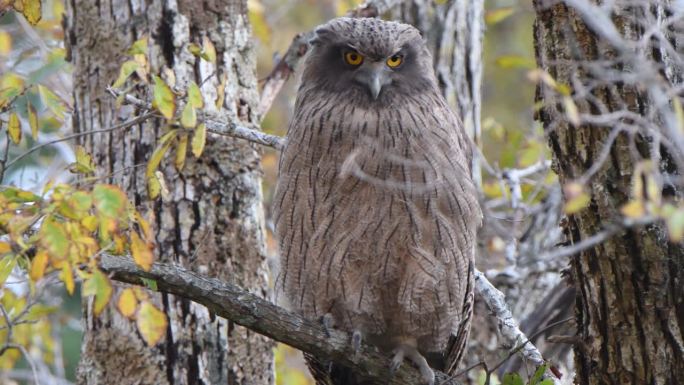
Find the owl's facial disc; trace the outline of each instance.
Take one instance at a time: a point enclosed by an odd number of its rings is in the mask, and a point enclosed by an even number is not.
[[[353,79],[357,83],[363,86],[367,89],[374,100],[377,99],[381,92],[383,87],[384,87],[392,83],[391,74],[391,69],[387,67],[384,61],[377,61],[365,60],[355,71]]]

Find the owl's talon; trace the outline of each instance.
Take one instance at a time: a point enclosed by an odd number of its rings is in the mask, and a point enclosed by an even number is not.
[[[391,362],[390,371],[392,376],[400,366],[405,358],[409,359],[412,363],[418,367],[421,375],[421,384],[426,385],[434,385],[435,379],[434,371],[430,367],[425,358],[420,354],[416,348],[408,345],[401,345],[393,351],[394,355]]]
[[[356,356],[359,353],[362,340],[362,335],[360,331],[359,330],[355,330],[352,334],[352,347]]]
[[[390,375],[393,376],[399,368],[403,362],[404,358],[404,350],[402,349],[395,349],[393,352],[394,354],[392,359],[391,362],[389,370],[390,371]]]
[[[323,327],[324,332],[327,338],[331,337],[330,331],[334,326],[334,319],[331,313],[327,313],[322,316],[321,316],[319,320]]]

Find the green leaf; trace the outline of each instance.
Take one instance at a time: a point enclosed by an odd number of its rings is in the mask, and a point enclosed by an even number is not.
[[[194,128],[197,124],[197,118],[195,109],[189,102],[184,108],[181,117],[181,125],[185,128]]]
[[[0,259],[0,286],[4,285],[5,282],[16,265],[16,256],[11,254]]]
[[[46,87],[42,85],[38,85],[39,94],[45,106],[60,120],[62,120],[64,113],[66,109],[64,104],[61,99],[50,90]]]
[[[124,85],[129,76],[139,68],[139,63],[132,60],[130,60],[123,63],[121,67],[119,75],[115,82],[112,85],[113,88],[119,88]]]
[[[18,115],[14,112],[10,114],[8,125],[8,132],[11,139],[13,143],[18,144],[21,140],[22,133],[21,130],[21,124]]]
[[[170,88],[160,77],[155,75],[153,78],[155,83],[153,90],[153,100],[152,105],[168,120],[173,119],[176,107],[174,94]]]
[[[70,243],[65,229],[61,223],[55,221],[52,217],[47,217],[41,226],[39,233],[39,243],[48,253],[54,259],[62,260],[66,258],[68,253]]]
[[[521,377],[518,373],[509,373],[505,374],[502,381],[502,385],[524,385],[523,379]]]
[[[158,291],[158,288],[156,280],[145,278],[140,278],[141,283],[147,288],[153,291]]]
[[[112,295],[112,286],[106,275],[98,269],[95,269],[88,279],[85,280],[83,284],[83,295],[94,295],[94,311],[95,315],[99,315],[108,303]]]
[[[554,385],[554,381],[552,379],[548,378],[547,378],[535,385]]]
[[[37,113],[35,107],[27,99],[27,114],[31,130],[33,140],[36,140],[38,136],[39,124]]]
[[[162,338],[165,335],[168,322],[165,314],[148,301],[145,301],[141,303],[137,316],[137,324],[139,332],[145,341],[149,346],[156,345]]]
[[[92,195],[95,207],[100,215],[113,219],[122,219],[126,218],[127,208],[127,198],[124,192],[117,186],[104,184],[99,184],[94,187]]]
[[[153,174],[149,176],[146,178],[147,182],[148,196],[149,194],[150,199],[155,199],[160,195],[161,191],[161,184],[160,182],[154,173]]]
[[[547,364],[543,364],[538,367],[532,377],[530,378],[529,385],[537,385],[540,380],[541,380],[543,375],[546,371],[548,366]]]
[[[188,103],[194,107],[200,109],[204,107],[204,101],[202,97],[201,92],[197,84],[193,81],[191,81],[188,87]]]
[[[512,15],[515,11],[515,7],[503,7],[501,8],[494,9],[485,13],[485,20],[488,25],[493,25],[498,23],[506,19]]]
[[[195,157],[198,158],[200,157],[204,149],[206,141],[206,127],[204,123],[200,123],[196,128],[192,140],[191,145],[191,149]]]

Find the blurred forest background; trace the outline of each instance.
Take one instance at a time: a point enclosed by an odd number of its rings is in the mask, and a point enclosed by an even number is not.
[[[70,141],[59,141],[71,133],[64,130],[69,116],[49,102],[51,98],[58,98],[70,105],[71,89],[70,65],[66,62],[61,20],[65,8],[61,0],[43,1],[42,21],[32,27],[24,18],[13,12],[7,12],[0,19],[0,84],[21,80],[45,86],[28,97],[38,109],[40,134],[34,142],[29,132],[18,146],[10,146],[8,169],[1,184],[12,184],[40,193],[48,180],[69,181],[72,176],[67,166],[75,160],[75,151]],[[487,28],[485,32],[481,148],[489,164],[496,170],[527,167],[548,158],[545,141],[540,126],[533,121],[535,81],[530,75],[535,66],[534,60],[532,28],[534,13],[531,0],[487,0],[486,7]],[[362,2],[354,0],[248,0],[255,43],[258,48],[258,75],[263,79],[270,72],[279,53],[284,53],[297,33],[307,31],[331,18],[342,15]],[[46,306],[60,308],[48,319],[49,326],[40,337],[34,332],[39,325],[28,325],[25,339],[41,338],[44,344],[50,344],[51,355],[42,364],[50,367],[45,369],[54,375],[55,383],[73,383],[80,350],[80,296],[78,291],[69,297],[60,284],[42,295]],[[263,121],[262,127],[267,132],[285,136],[294,101],[296,78],[287,83]],[[276,358],[278,384],[304,384],[311,383],[297,351],[279,345]],[[13,370],[10,377],[0,376],[0,382],[11,384],[9,377],[22,383],[30,383],[31,374],[25,362],[14,367],[14,361],[22,359],[20,354],[6,353],[0,357],[0,370]],[[277,174],[278,153],[268,148],[264,151],[263,164],[265,175],[263,189],[267,211]],[[487,198],[494,200],[507,194],[499,179],[483,175],[483,190]],[[24,290],[21,280],[13,280],[11,276],[2,287],[2,302]],[[504,247],[504,241],[494,236],[486,242],[494,255]],[[505,261],[493,259],[477,261],[480,270],[501,266]],[[269,254],[275,256],[275,244],[269,236]],[[4,149],[10,138],[2,136],[0,144]],[[546,180],[548,186],[556,182],[551,174]],[[24,155],[28,150],[40,145],[37,150]],[[528,194],[527,185],[523,185],[523,193]],[[29,117],[19,116],[24,122]]]

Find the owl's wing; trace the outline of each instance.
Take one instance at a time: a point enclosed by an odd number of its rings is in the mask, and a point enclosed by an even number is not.
[[[466,288],[466,294],[464,298],[461,315],[461,321],[454,332],[451,336],[444,351],[440,354],[429,353],[425,356],[431,367],[442,371],[449,376],[456,374],[458,366],[467,348],[468,337],[470,332],[474,303],[474,265],[470,260],[468,274],[468,284]]]

